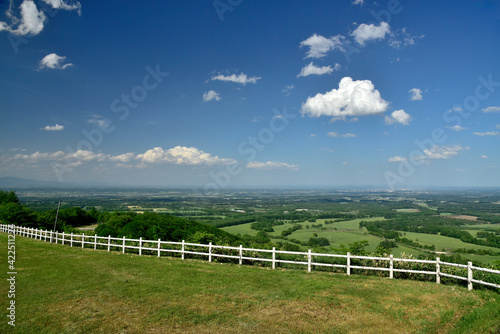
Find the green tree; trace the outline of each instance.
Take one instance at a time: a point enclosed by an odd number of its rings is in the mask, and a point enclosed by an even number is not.
[[[364,241],[358,241],[351,244],[349,244],[349,251],[354,255],[367,255],[367,251],[364,249],[369,245],[368,241],[362,240]]]
[[[20,202],[15,192],[13,191],[4,191],[0,190],[0,205],[8,203],[11,203],[20,204]]]

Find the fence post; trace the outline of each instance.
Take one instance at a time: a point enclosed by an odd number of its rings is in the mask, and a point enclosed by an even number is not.
[[[56,230],[55,235],[55,242],[57,245],[58,241],[58,234],[59,234]]]
[[[440,258],[438,257],[436,257],[436,283],[439,284],[440,284]]]
[[[50,231],[50,243],[54,242],[53,241],[53,231]]]
[[[139,246],[139,254],[141,257],[142,253],[142,237],[140,237]]]
[[[158,257],[160,257],[161,247],[161,240],[159,237],[158,242]]]
[[[62,245],[64,245],[65,237],[65,233],[63,230],[62,241]]]
[[[276,248],[274,247],[273,246],[272,253],[272,269],[275,269],[275,254],[276,254],[275,252]]]
[[[72,248],[73,244],[73,232],[71,234],[70,245]]]
[[[472,262],[468,262],[467,266],[468,272],[468,281],[467,279],[468,285],[468,289],[470,292],[473,288],[472,280],[473,278],[472,266]]]
[[[108,250],[107,248],[108,252],[110,251],[111,241],[111,237],[112,236],[108,235]]]
[[[185,240],[182,240],[182,244],[181,257],[183,261],[185,257],[184,256],[185,244],[184,246]]]
[[[125,236],[123,236],[122,248],[122,252],[124,255],[125,251],[125,246],[126,240]]]
[[[47,239],[47,230],[45,230],[44,236],[44,240],[46,243]]]
[[[94,239],[94,250],[96,250],[97,242],[97,234],[95,234]]]
[[[311,264],[312,259],[311,254],[311,249],[309,249],[308,252],[308,272],[310,273],[312,268],[310,267],[312,267]]]
[[[240,245],[239,250],[239,265],[242,265],[242,255],[243,257],[242,245]]]
[[[82,237],[82,248],[84,248],[84,244],[85,242],[84,241],[85,235],[83,232]]]
[[[212,262],[212,242],[209,242],[209,262]]]
[[[350,252],[347,252],[347,275],[350,275],[351,274],[350,261]]]
[[[393,279],[393,254],[390,254],[390,279]]]

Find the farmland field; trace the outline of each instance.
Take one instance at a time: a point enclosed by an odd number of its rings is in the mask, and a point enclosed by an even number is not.
[[[500,199],[500,191],[495,189],[467,190],[406,191],[390,192],[385,191],[321,190],[265,190],[253,189],[228,190],[214,196],[194,190],[182,189],[175,190],[149,189],[94,189],[77,191],[61,190],[35,190],[20,190],[19,195],[22,203],[38,212],[49,209],[55,214],[58,201],[62,200],[61,209],[68,210],[76,206],[88,211],[96,207],[104,222],[110,215],[135,214],[139,212],[152,212],[159,215],[175,216],[204,223],[241,236],[241,243],[257,248],[286,247],[305,250],[318,247],[308,244],[314,238],[325,238],[329,244],[320,247],[320,252],[333,252],[346,251],[355,243],[366,241],[365,252],[374,252],[384,242],[385,252],[390,252],[397,256],[403,253],[434,258],[434,251],[446,250],[446,255],[464,263],[471,260],[499,266],[500,240],[500,207],[497,203]],[[369,231],[366,226],[360,229],[358,224],[363,221],[383,224],[379,227]],[[251,223],[263,224],[267,226],[266,231],[251,228]],[[303,227],[282,237],[282,232],[294,226]],[[444,237],[439,234],[443,231],[449,234],[454,230],[459,231],[452,237]],[[426,227],[428,231],[419,235],[417,229]],[[391,224],[391,231],[382,228],[384,223]],[[397,226],[407,226],[404,230]]]

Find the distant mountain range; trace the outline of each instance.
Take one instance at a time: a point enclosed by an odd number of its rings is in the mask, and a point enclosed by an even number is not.
[[[81,186],[75,183],[70,183],[54,181],[46,181],[13,177],[0,177],[0,189],[11,188],[65,188],[79,186]]]

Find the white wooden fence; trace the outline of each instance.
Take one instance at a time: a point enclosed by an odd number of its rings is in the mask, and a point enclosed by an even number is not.
[[[474,279],[474,271],[500,275],[500,271],[473,266],[471,261],[466,265],[440,261],[439,256],[435,260],[422,260],[416,259],[394,258],[392,254],[388,257],[360,256],[351,255],[348,251],[347,255],[314,253],[310,250],[303,252],[285,251],[273,249],[258,249],[239,247],[224,246],[209,244],[200,244],[181,242],[174,242],[158,240],[133,239],[110,237],[103,237],[95,235],[75,234],[70,234],[4,224],[0,224],[0,231],[54,243],[68,244],[72,247],[90,247],[94,249],[120,250],[125,253],[127,248],[137,250],[140,256],[145,250],[160,257],[164,253],[179,253],[184,261],[186,255],[192,255],[207,256],[210,263],[215,258],[223,258],[236,259],[241,266],[244,261],[253,261],[270,262],[273,270],[280,264],[294,264],[307,266],[307,271],[311,272],[314,266],[323,267],[344,268],[349,276],[353,269],[381,271],[389,272],[389,278],[394,278],[394,273],[399,272],[416,274],[431,275],[436,277],[436,283],[440,284],[441,277],[447,277],[460,280],[467,281],[468,289],[472,291],[473,283],[489,286],[500,289],[500,284]],[[435,271],[405,269],[395,268],[394,263],[412,263],[431,264],[435,265]],[[378,261],[379,264],[386,262],[385,266],[369,267],[350,264],[354,259]],[[441,266],[467,269],[467,277],[447,273],[442,270]],[[322,262],[317,262],[321,258],[330,258],[345,259],[345,264]],[[303,257],[304,261],[287,260],[280,256],[285,254]]]

